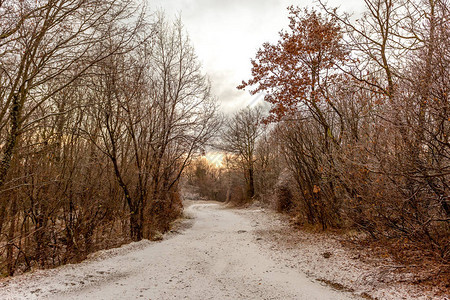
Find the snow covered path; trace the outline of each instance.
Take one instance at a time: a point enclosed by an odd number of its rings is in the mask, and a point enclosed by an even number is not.
[[[0,299],[7,299],[235,299],[356,299],[354,295],[333,290],[310,278],[298,270],[276,262],[273,258],[276,253],[258,246],[260,242],[255,234],[256,228],[261,229],[265,224],[256,224],[245,216],[216,204],[199,202],[187,208],[186,213],[194,218],[193,227],[162,242],[143,241],[111,251],[114,255],[88,260],[78,265],[68,265],[52,270],[38,271],[34,273],[16,277],[0,285]]]

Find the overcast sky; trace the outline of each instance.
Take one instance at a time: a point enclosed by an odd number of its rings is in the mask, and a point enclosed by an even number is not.
[[[170,18],[179,13],[205,72],[211,78],[212,90],[221,104],[222,111],[230,113],[258,101],[257,96],[251,96],[245,91],[236,90],[236,86],[243,80],[249,79],[251,66],[250,59],[254,57],[256,52],[264,42],[276,42],[278,38],[278,32],[288,26],[287,9],[288,5],[297,5],[301,7],[312,7],[313,2],[309,1],[277,0],[149,0],[151,10],[163,9]],[[354,10],[362,6],[362,0],[333,0],[327,2],[348,11]]]

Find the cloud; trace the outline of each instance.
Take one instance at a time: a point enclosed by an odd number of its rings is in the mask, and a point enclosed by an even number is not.
[[[154,0],[149,2],[151,9],[163,8],[169,17],[181,12],[181,18],[190,37],[205,71],[209,75],[212,85],[212,90],[222,104],[223,112],[232,112],[258,100],[255,96],[250,96],[248,92],[236,90],[237,85],[250,78],[251,65],[250,60],[265,41],[274,42],[278,40],[278,31],[288,26],[287,12],[286,7],[292,4],[302,6],[311,5],[311,2],[304,2],[288,0]],[[347,7],[360,1],[352,0],[344,2]],[[339,4],[340,0],[331,0],[332,4]]]

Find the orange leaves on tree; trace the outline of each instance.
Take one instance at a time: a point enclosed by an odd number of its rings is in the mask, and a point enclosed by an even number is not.
[[[325,17],[315,11],[300,10],[300,8],[291,6],[289,10],[289,30],[280,32],[280,40],[275,44],[264,43],[257,53],[256,58],[251,60],[252,66],[252,77],[238,86],[238,89],[250,88],[250,94],[256,94],[262,92],[266,93],[265,100],[272,104],[271,113],[267,121],[277,121],[296,112],[302,104],[312,104],[322,101],[331,101],[325,94],[322,87],[324,81],[333,80],[333,72],[337,65],[345,61],[348,56],[348,52],[342,44],[342,34],[336,20]]]
[[[320,188],[319,186],[315,185],[313,187],[313,193],[317,194],[318,193],[319,193],[321,189]]]

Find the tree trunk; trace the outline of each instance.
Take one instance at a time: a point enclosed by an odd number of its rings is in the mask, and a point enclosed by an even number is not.
[[[142,235],[142,224],[140,224],[141,218],[139,213],[139,209],[134,209],[131,211],[130,218],[130,229],[131,237],[133,241],[138,241],[142,240],[143,236]]]
[[[254,181],[254,171],[252,166],[248,168],[248,179],[247,196],[248,200],[252,199],[255,194]]]
[[[20,121],[21,107],[20,100],[16,94],[13,98],[12,102],[10,115],[11,123],[11,130],[7,138],[4,149],[3,153],[3,157],[0,163],[0,187],[4,185],[5,181],[11,162],[14,150],[16,146],[19,133]]]
[[[12,199],[10,217],[10,225],[8,235],[8,242],[6,246],[7,266],[7,271],[9,276],[13,276],[15,269],[14,248],[14,241],[15,231],[16,219],[15,219],[17,211],[17,204],[15,199]]]

